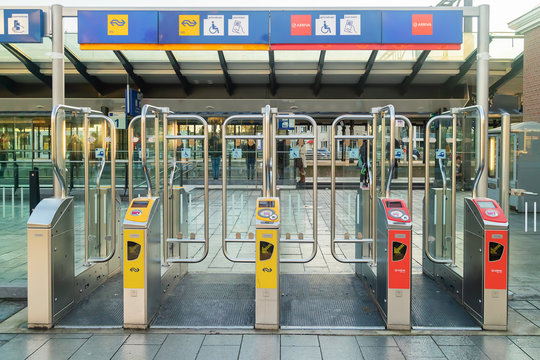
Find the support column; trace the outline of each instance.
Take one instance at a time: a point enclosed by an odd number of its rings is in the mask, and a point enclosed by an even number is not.
[[[486,118],[484,126],[477,133],[477,143],[480,148],[480,152],[487,158],[488,117],[489,101],[489,5],[479,5],[478,30],[478,45],[476,91],[477,105],[482,106],[485,112]],[[484,171],[479,183],[478,192],[479,197],[487,197],[487,171]],[[482,136],[480,140],[480,133]]]
[[[52,5],[51,8],[52,32],[52,53],[51,57],[52,65],[52,105],[51,109],[58,104],[65,104],[65,98],[64,65],[64,43],[63,20],[63,6],[59,5]],[[56,147],[56,151],[60,156],[57,157],[58,161],[58,165],[60,169],[65,169],[65,163],[64,146],[65,140],[62,136],[62,138],[55,139]],[[61,197],[61,189],[60,184],[54,176],[54,197]],[[54,130],[56,137],[63,133],[60,127]]]

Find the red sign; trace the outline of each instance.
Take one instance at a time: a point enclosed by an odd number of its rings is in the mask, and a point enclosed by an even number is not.
[[[500,231],[492,230],[487,230],[485,233],[485,289],[507,289],[508,239],[508,231],[504,230]]]
[[[139,216],[143,213],[142,212],[141,210],[135,209],[136,210],[132,210],[131,213],[132,216]]]
[[[311,36],[312,32],[311,25],[311,15],[291,15],[291,36]]]
[[[411,263],[411,232],[408,230],[389,230],[388,259],[388,287],[392,289],[410,289]]]
[[[412,35],[433,35],[433,14],[412,14]]]

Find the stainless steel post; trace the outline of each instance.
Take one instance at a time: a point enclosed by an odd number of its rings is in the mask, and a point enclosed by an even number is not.
[[[89,199],[90,195],[89,182],[89,163],[90,159],[89,154],[89,122],[88,115],[86,112],[84,115],[84,128],[83,132],[84,152],[84,189],[85,193],[84,200],[84,204],[85,212],[84,210],[85,238],[85,261],[84,265],[89,267],[89,230],[90,226],[89,219],[89,206],[90,202]]]
[[[456,218],[456,175],[457,143],[457,114],[453,112],[452,117],[452,180],[451,184],[452,190],[451,194],[452,200],[452,214],[451,235],[452,239],[451,248],[451,255],[453,266],[456,262],[456,233],[457,229]]]
[[[508,219],[509,213],[509,200],[510,184],[509,186],[510,176],[509,174],[510,170],[510,128],[511,123],[510,114],[503,112],[501,119],[501,184],[500,191],[501,207],[505,214]]]
[[[486,112],[489,107],[489,45],[490,41],[489,28],[489,5],[479,5],[478,30],[477,73],[476,83],[477,91],[477,105],[481,106]],[[488,135],[487,124],[487,118],[483,125],[482,123],[477,136],[481,149],[480,153],[487,154],[487,139]],[[482,172],[478,185],[478,197],[487,197],[487,172]]]
[[[64,104],[65,91],[64,72],[64,42],[63,19],[63,6],[59,5],[52,5],[52,81],[52,108],[59,104]],[[58,140],[58,134],[62,134],[62,130],[58,127],[64,126],[64,121],[59,124],[51,124],[51,135],[52,141],[51,145],[57,147],[52,150],[62,154],[64,147],[64,138]],[[54,197],[62,197],[66,195],[62,193],[62,187],[58,178],[53,175]],[[58,168],[65,169],[65,156],[60,156],[57,160]]]

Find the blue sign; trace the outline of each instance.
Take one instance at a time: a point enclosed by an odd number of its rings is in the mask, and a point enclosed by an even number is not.
[[[241,159],[242,157],[242,149],[240,148],[233,148],[232,151],[232,158],[235,159]]]
[[[348,11],[271,11],[271,44],[332,44],[381,43],[381,11],[374,10],[364,11],[346,10]]]
[[[432,11],[382,11],[382,43],[387,44],[462,44],[463,32],[463,16],[462,11],[454,10],[436,10]]]
[[[101,159],[105,158],[105,149],[103,148],[96,148],[95,151],[95,158],[97,159]]]
[[[294,130],[295,124],[295,120],[293,119],[279,119],[279,129],[282,130]]]
[[[436,149],[436,159],[446,159],[446,150],[444,149]]]
[[[269,44],[269,11],[161,11],[159,14],[159,44],[178,44],[182,43],[193,44]]]
[[[143,95],[141,91],[130,89],[125,89],[125,101],[126,113],[127,115],[136,116],[141,114],[141,111]]]
[[[352,159],[358,159],[359,157],[359,149],[357,148],[350,148],[349,151],[349,158]]]
[[[0,9],[0,43],[41,43],[43,36],[43,11],[39,10],[29,9],[25,10],[21,9]]]
[[[404,153],[403,149],[395,149],[395,159],[402,160],[400,159],[404,159]]]
[[[158,11],[110,11],[78,11],[78,40],[80,44],[123,44],[127,43],[150,44],[158,44]]]
[[[181,151],[181,157],[184,158],[188,159],[191,158],[191,148],[182,148]]]

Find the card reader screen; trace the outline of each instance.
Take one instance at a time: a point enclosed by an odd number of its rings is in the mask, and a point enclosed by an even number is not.
[[[391,209],[396,208],[402,208],[402,203],[398,201],[390,201],[386,203],[387,208]]]
[[[259,207],[266,208],[274,208],[275,206],[275,202],[273,201],[260,201],[259,203]]]
[[[134,208],[147,208],[147,207],[149,203],[148,201],[133,201],[131,207]]]
[[[478,201],[478,206],[483,209],[491,209],[496,208],[492,201]]]

